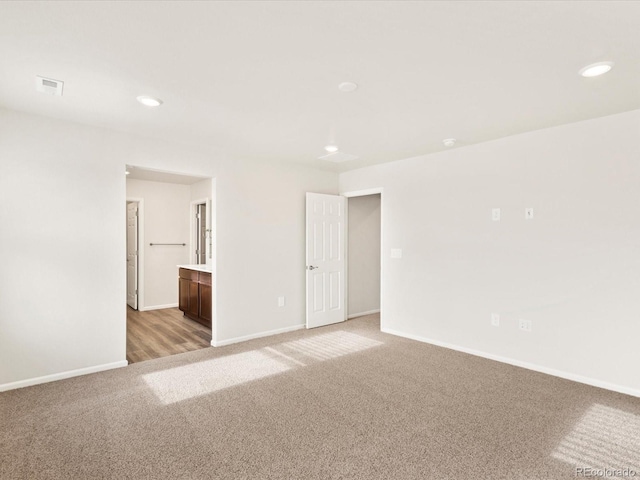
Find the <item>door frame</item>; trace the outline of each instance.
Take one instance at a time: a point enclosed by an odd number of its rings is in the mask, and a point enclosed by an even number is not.
[[[160,169],[138,164],[124,164],[123,168],[130,168],[187,176],[196,176],[205,179],[211,179],[211,187],[208,207],[209,211],[208,215],[209,223],[209,244],[210,249],[209,254],[211,266],[213,282],[212,289],[212,313],[211,346],[214,347],[219,346],[218,342],[217,325],[217,298],[218,294],[217,290],[217,243],[216,239],[217,205],[217,177],[210,173],[188,172],[176,170],[170,170]],[[144,199],[136,197],[130,197],[125,193],[126,201],[139,201],[139,205],[141,209],[139,216],[139,245],[144,245],[144,230],[142,226],[144,223]],[[142,248],[139,257],[138,281],[139,289],[142,293],[138,299],[140,310],[140,304],[144,305],[144,271],[141,265],[144,265],[144,248]],[[124,317],[124,324],[126,330],[126,309],[123,309]],[[124,187],[126,193],[126,176],[123,175]],[[123,222],[126,227],[126,208]],[[126,291],[123,305],[128,308],[126,304]],[[123,270],[126,279],[126,265]],[[125,340],[125,352],[126,350],[126,338]],[[176,279],[178,273],[176,269]],[[126,238],[122,240],[126,242]]]
[[[144,301],[144,227],[144,199],[136,197],[126,197],[125,203],[137,203],[138,207],[138,220],[137,224],[138,234],[138,265],[137,270],[138,282],[138,297],[137,299],[138,311],[144,311],[145,304]]]
[[[191,251],[189,257],[192,264],[197,264],[197,259],[194,247],[196,243],[196,227],[195,216],[197,212],[197,206],[202,204],[206,205],[206,214],[205,223],[208,233],[206,237],[208,241],[205,245],[205,259],[208,260],[213,258],[211,250],[212,230],[211,220],[212,216],[211,207],[211,199],[207,197],[201,199],[190,201],[190,245]],[[204,263],[211,263],[207,261]]]
[[[367,189],[343,192],[340,194],[347,198],[346,216],[347,218],[346,233],[347,237],[346,260],[346,277],[345,281],[346,285],[346,292],[345,301],[347,306],[345,315],[348,319],[349,283],[349,261],[348,257],[349,253],[348,248],[349,231],[348,212],[348,200],[351,198],[371,195],[380,194],[380,266],[381,270],[380,275],[380,330],[384,331],[384,294],[385,264],[384,259],[385,245],[383,231],[384,233],[384,192],[382,187],[376,187]]]

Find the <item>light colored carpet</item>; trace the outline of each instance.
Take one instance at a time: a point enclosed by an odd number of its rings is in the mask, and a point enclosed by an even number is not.
[[[7,479],[411,479],[575,479],[576,467],[631,468],[640,474],[640,399],[622,395],[429,345],[380,333],[378,316],[366,316],[335,326],[286,334],[215,349],[211,348],[136,364],[129,367],[0,394],[0,478]]]

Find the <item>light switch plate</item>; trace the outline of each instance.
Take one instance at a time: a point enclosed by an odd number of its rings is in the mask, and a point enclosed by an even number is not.
[[[501,217],[501,212],[500,208],[493,208],[492,211],[492,220],[495,221],[500,221]]]
[[[284,307],[285,305],[285,298],[284,296],[280,296],[279,298],[278,296],[278,306],[280,307]]]
[[[392,248],[391,251],[391,258],[395,259],[399,259],[402,258],[402,249],[396,248]]]
[[[492,313],[491,316],[491,325],[495,327],[499,327],[500,323],[500,315],[496,313]]]

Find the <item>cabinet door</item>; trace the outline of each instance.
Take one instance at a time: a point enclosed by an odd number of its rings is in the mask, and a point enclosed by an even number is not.
[[[184,278],[179,278],[179,309],[184,312],[187,312],[189,309],[189,285],[192,281]]]
[[[184,312],[196,319],[199,315],[199,285],[197,282],[189,281],[188,289],[189,291],[188,298],[189,296],[189,304],[188,309]]]
[[[200,284],[199,287],[200,310],[199,314],[200,318],[204,320],[204,324],[209,327],[211,327],[212,317],[212,290],[210,285]]]

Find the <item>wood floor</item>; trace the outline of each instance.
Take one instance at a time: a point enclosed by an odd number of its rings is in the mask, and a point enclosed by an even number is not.
[[[209,347],[211,339],[211,330],[198,323],[183,316],[182,312],[176,308],[140,312],[127,307],[127,359],[129,364]]]

